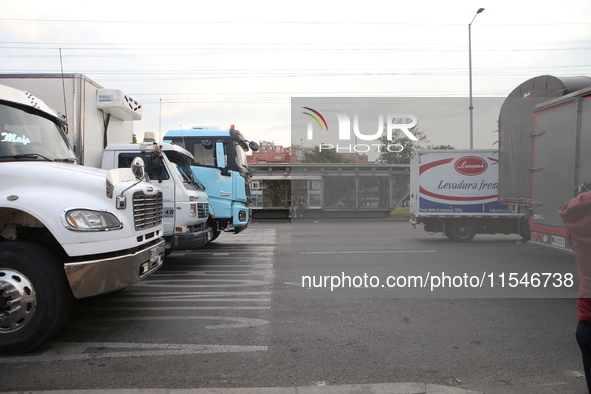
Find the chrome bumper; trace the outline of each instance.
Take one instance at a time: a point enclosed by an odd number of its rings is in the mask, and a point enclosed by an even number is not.
[[[65,264],[64,267],[74,298],[83,298],[115,291],[128,287],[154,272],[164,263],[164,239],[152,243],[141,250],[127,253],[117,256],[100,259]]]

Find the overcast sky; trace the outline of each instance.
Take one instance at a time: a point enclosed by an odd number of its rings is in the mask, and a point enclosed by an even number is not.
[[[216,125],[227,129],[232,123],[250,139],[271,141],[286,145],[290,143],[290,97],[465,97],[465,119],[457,119],[458,126],[426,131],[433,144],[450,144],[462,149],[469,146],[469,120],[468,26],[481,6],[486,9],[472,23],[473,92],[475,97],[504,97],[521,83],[535,76],[547,74],[558,76],[591,75],[591,4],[590,0],[536,1],[495,0],[439,1],[364,1],[347,3],[340,1],[187,1],[139,2],[103,0],[65,1],[0,1],[0,73],[59,73],[61,69],[59,51],[61,47],[64,72],[84,74],[107,88],[121,89],[144,104],[143,119],[135,123],[134,129],[141,139],[145,130],[158,132],[195,125]],[[478,123],[474,140],[475,148],[491,148],[495,138],[495,117],[475,105],[474,115]]]

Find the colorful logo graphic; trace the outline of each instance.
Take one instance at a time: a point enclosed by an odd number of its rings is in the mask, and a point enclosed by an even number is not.
[[[308,112],[302,112],[305,114],[311,117],[316,121],[322,131],[324,129],[323,125],[323,123],[326,128],[327,132],[328,130],[328,125],[324,117],[317,111],[309,107],[301,107],[303,108],[310,111],[314,113],[315,114],[312,114]]]
[[[455,170],[459,173],[463,175],[470,176],[474,176],[482,174],[487,170],[488,166],[487,162],[483,159],[479,157],[473,156],[466,156],[458,159],[454,165]]]

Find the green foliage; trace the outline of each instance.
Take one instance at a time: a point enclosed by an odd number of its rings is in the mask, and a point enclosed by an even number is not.
[[[390,214],[390,218],[395,219],[402,220],[406,220],[410,219],[410,209],[407,205],[406,207],[399,206],[392,210]]]
[[[435,150],[455,150],[456,148],[450,145],[435,145],[437,146],[432,145],[428,147],[428,149]]]
[[[419,129],[418,125],[408,130],[418,139],[416,141],[409,138],[402,132],[397,132],[393,134],[393,140],[389,142],[384,134],[379,140],[382,145],[380,156],[377,160],[378,163],[399,164],[409,164],[412,156],[415,150],[424,149],[429,141],[425,133]],[[392,150],[396,150],[396,144],[403,148],[400,152],[391,152],[384,148],[386,146],[391,145],[395,146]]]
[[[315,146],[313,152],[305,152],[303,157],[302,163],[352,163],[353,161],[342,155],[337,153],[335,149],[326,149],[320,150],[319,146]]]
[[[388,141],[385,135],[380,138],[380,142],[382,145],[381,153],[377,161],[378,163],[399,164],[409,164],[414,151],[423,149],[446,150],[456,149],[454,146],[448,145],[427,145],[429,141],[425,133],[419,129],[418,124],[409,130],[417,139],[416,141],[409,138],[402,132],[400,131],[393,133],[393,141]],[[391,152],[383,148],[389,145],[399,146],[403,148],[400,152]],[[391,122],[396,123],[403,122],[403,120],[395,118]],[[394,147],[390,150],[396,150]]]
[[[263,200],[266,207],[271,207],[275,208],[282,207],[288,207],[287,199],[290,194],[291,186],[290,182],[281,180],[266,180],[264,185],[264,189]]]

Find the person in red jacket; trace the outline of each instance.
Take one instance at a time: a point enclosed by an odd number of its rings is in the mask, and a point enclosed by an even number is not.
[[[591,191],[581,194],[567,202],[559,211],[566,230],[566,237],[569,244],[574,251],[578,267],[579,289],[578,299],[576,305],[578,309],[578,314],[577,318],[579,322],[576,331],[576,339],[582,353],[583,365],[588,389],[591,393]]]

